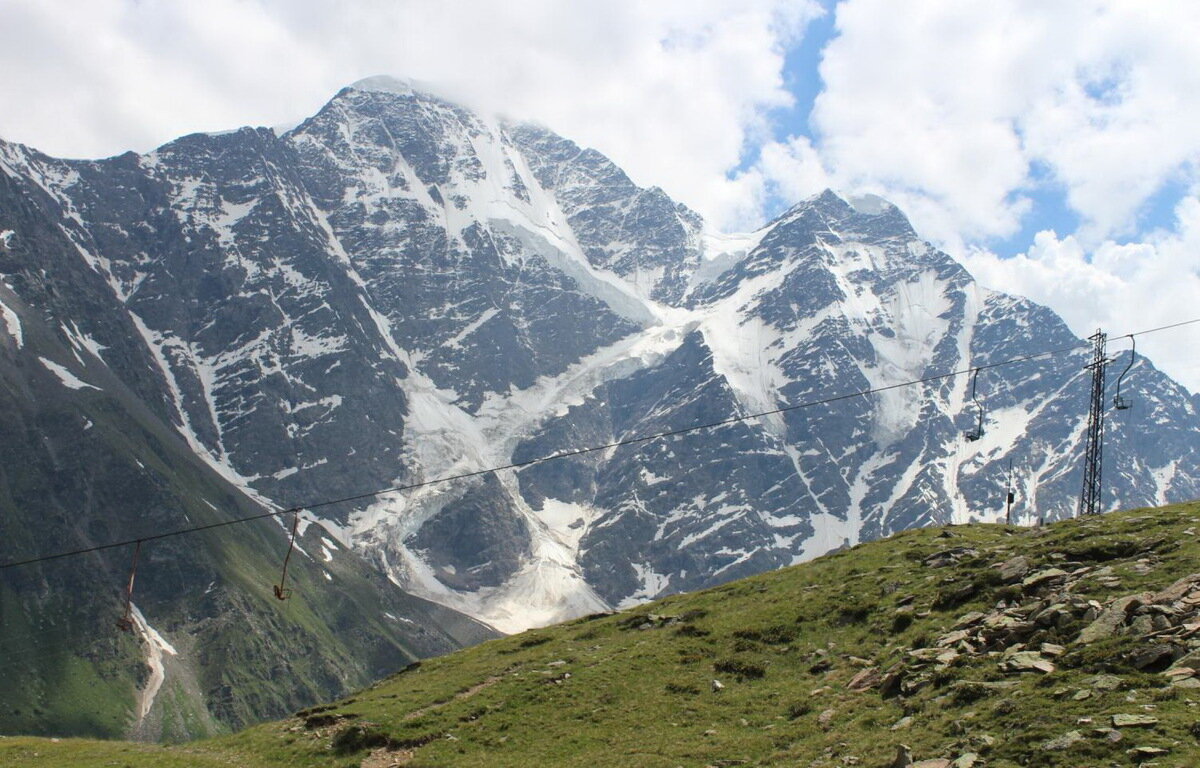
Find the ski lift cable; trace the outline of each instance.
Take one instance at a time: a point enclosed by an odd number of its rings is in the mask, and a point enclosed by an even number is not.
[[[521,469],[548,462],[725,426],[730,424],[755,420],[765,417],[834,403],[911,386],[945,380],[980,370],[991,369],[1059,355],[1086,347],[1088,342],[1081,340],[1073,344],[1031,354],[898,383],[827,397],[750,414],[739,415],[716,421],[557,453],[502,465],[373,490],[361,493],[239,517],[217,522],[177,529],[130,539],[44,555],[0,564],[0,570],[29,565],[147,542],[207,531],[244,523],[283,516],[288,514],[374,498],[392,493],[402,492],[515,469]],[[1140,331],[1128,335],[1143,335],[1199,323],[1200,317],[1190,320]]]

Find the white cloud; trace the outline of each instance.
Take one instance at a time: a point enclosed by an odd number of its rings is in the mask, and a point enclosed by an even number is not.
[[[797,198],[828,185],[849,192],[878,194],[900,205],[921,234],[965,260],[982,282],[1050,305],[1083,335],[1100,325],[1113,332],[1166,323],[1197,313],[1199,251],[1195,198],[1181,204],[1175,232],[1137,233],[1136,216],[1165,184],[1196,185],[1200,178],[1200,48],[1193,41],[1200,24],[1200,4],[1190,0],[1083,0],[995,2],[991,0],[845,0],[836,7],[836,35],[825,48],[820,68],[823,86],[810,120],[815,139],[797,138],[764,147],[761,161],[745,175]],[[1039,221],[1030,193],[1043,183],[1059,185],[1082,223],[1077,231],[1042,231],[1026,255],[1005,262],[986,249],[989,242],[1015,236],[1027,220]],[[1183,330],[1145,342],[1158,364],[1195,391],[1200,391],[1200,374]],[[1116,239],[1130,234],[1142,242],[1120,246]]]
[[[202,3],[95,0],[70,6],[42,0],[0,0],[7,41],[0,49],[0,102],[11,105],[0,113],[0,136],[64,156],[101,156],[131,149],[143,151],[187,132],[292,121],[312,113],[339,88],[368,75],[389,74],[436,83],[480,107],[540,121],[572,139],[607,153],[642,184],[657,185],[721,223],[755,216],[745,201],[755,199],[748,179],[729,181],[725,172],[737,165],[748,141],[766,130],[765,113],[792,101],[782,77],[785,49],[822,10],[815,0],[747,0],[734,4],[717,0],[582,0],[566,3],[556,0],[443,2],[376,0],[342,3],[313,0],[208,0]]]
[[[1028,253],[1003,260],[987,250],[969,250],[964,262],[983,284],[1027,297],[1057,309],[1075,333],[1084,336],[1101,327],[1112,335],[1140,331],[1200,316],[1200,197],[1185,198],[1176,209],[1177,225],[1174,232],[1153,232],[1140,243],[1126,244],[1106,241],[1089,253],[1075,236],[1060,237],[1051,231],[1040,231]],[[1200,393],[1200,324],[1139,338],[1138,345],[1160,368],[1195,393]],[[1114,350],[1127,344],[1113,338]]]
[[[1085,223],[1079,235],[1089,246],[1132,230],[1138,209],[1167,181],[1194,178],[1200,158],[1200,99],[1200,47],[1194,45],[1194,30],[1200,27],[1200,4],[1185,0],[1150,3],[1108,0],[994,2],[982,0],[947,3],[940,0],[848,0],[837,7],[837,35],[826,48],[820,70],[825,84],[812,117],[822,161],[842,186],[884,193],[901,202],[924,198],[937,204],[927,211],[932,229],[952,231],[969,241],[1013,235],[1028,212],[1033,165],[1047,167]]]

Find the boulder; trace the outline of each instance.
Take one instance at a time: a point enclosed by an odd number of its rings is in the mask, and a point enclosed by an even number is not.
[[[935,568],[944,567],[958,563],[960,560],[978,555],[978,551],[968,547],[954,547],[929,555],[921,561],[925,566]]]
[[[1133,727],[1151,727],[1158,724],[1159,720],[1155,717],[1149,715],[1139,714],[1114,714],[1112,717],[1112,724],[1114,728]]]
[[[976,611],[966,613],[958,619],[953,626],[953,629],[960,629],[971,626],[980,622],[986,617],[986,614]]]
[[[879,685],[882,679],[882,675],[877,667],[870,667],[862,670],[853,676],[846,686],[849,690],[856,691],[864,691]]]
[[[1123,682],[1121,678],[1113,675],[1101,674],[1084,680],[1093,690],[1108,691],[1114,691],[1120,688]]]
[[[1024,578],[1032,568],[1031,564],[1027,557],[1023,555],[1019,555],[1004,562],[998,567],[1001,579],[1007,583],[1015,582]]]
[[[1021,651],[1013,654],[1001,663],[1001,668],[1008,672],[1039,672],[1045,674],[1055,671],[1055,665],[1042,657],[1040,653],[1033,651]]]
[[[1080,731],[1074,730],[1067,732],[1060,736],[1042,743],[1042,749],[1049,751],[1059,751],[1068,749],[1075,744],[1084,740],[1084,737]]]
[[[1065,580],[1069,576],[1067,572],[1059,568],[1052,567],[1041,570],[1026,577],[1022,580],[1021,585],[1023,591],[1030,591],[1053,582]]]
[[[1065,652],[1064,646],[1046,642],[1045,642],[1040,645],[1040,650],[1043,655],[1055,657],[1062,656]]]
[[[1165,643],[1137,647],[1129,656],[1130,662],[1135,669],[1146,671],[1161,671],[1167,668],[1178,657],[1183,654],[1175,646]]]
[[[1077,642],[1087,644],[1101,639],[1117,635],[1125,623],[1127,615],[1133,610],[1141,605],[1146,604],[1152,597],[1150,593],[1142,593],[1119,598],[1113,601],[1101,611],[1098,617],[1081,632]]]

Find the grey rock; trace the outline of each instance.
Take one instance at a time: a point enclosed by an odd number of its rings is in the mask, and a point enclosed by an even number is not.
[[[1060,751],[1069,749],[1076,744],[1085,740],[1085,738],[1081,732],[1076,730],[1071,730],[1053,739],[1047,741],[1042,744],[1042,749],[1049,751]]]
[[[1118,713],[1111,716],[1113,728],[1138,727],[1151,727],[1158,724],[1158,718],[1149,715],[1139,714]]]
[[[1012,583],[1022,579],[1028,574],[1031,569],[1031,564],[1028,558],[1023,555],[1018,555],[1000,564],[999,569],[1000,575],[1003,581],[1007,583]]]
[[[1081,631],[1078,642],[1086,644],[1118,634],[1126,620],[1127,614],[1135,608],[1149,601],[1151,596],[1148,592],[1137,595],[1131,595],[1119,598],[1107,605],[1097,618]]]

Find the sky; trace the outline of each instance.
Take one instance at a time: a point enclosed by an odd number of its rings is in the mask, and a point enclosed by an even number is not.
[[[1200,9],[1196,0],[831,0],[242,0],[0,0],[5,42],[0,48],[0,137],[65,157],[98,157],[154,147],[185,133],[296,122],[313,113],[340,88],[368,75],[384,74],[424,81],[478,109],[539,122],[612,158],[639,184],[659,186],[725,232],[754,229],[792,204],[829,187],[845,194],[877,193],[900,206],[921,235],[961,260],[983,284],[1048,304],[1082,337],[1101,326],[1113,336],[1200,316],[1200,47],[1194,44]],[[1199,326],[1139,338],[1139,349],[1193,392],[1200,392]]]

